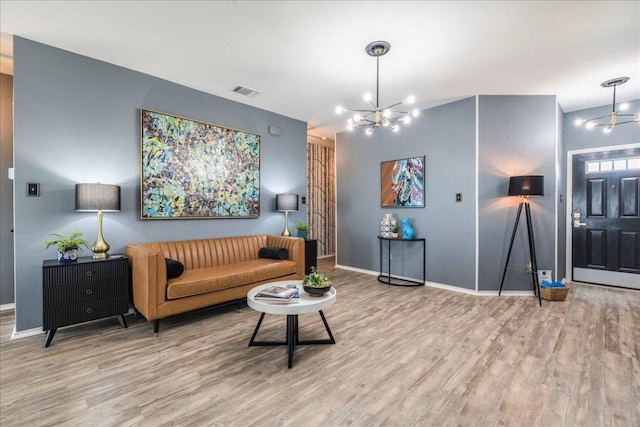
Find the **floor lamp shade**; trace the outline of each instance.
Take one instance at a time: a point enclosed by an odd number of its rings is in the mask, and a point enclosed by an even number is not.
[[[96,242],[92,245],[91,249],[94,253],[93,258],[108,258],[109,244],[104,240],[102,232],[102,219],[104,211],[111,212],[120,211],[121,198],[120,197],[120,186],[95,183],[97,184],[76,184],[75,189],[75,203],[76,211],[87,212],[97,212],[98,228],[98,234]]]
[[[510,178],[508,196],[544,196],[544,176],[538,175],[527,175],[525,176],[514,176]]]
[[[283,212],[285,213],[285,225],[284,230],[282,234],[284,236],[292,236],[288,228],[288,211],[296,211],[299,209],[298,204],[298,194],[276,194],[276,211]]]

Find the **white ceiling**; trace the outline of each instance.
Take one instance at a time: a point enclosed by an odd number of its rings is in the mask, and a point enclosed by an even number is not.
[[[0,1],[0,30],[162,78],[209,93],[308,122],[309,134],[331,138],[346,127],[345,117],[335,116],[335,105],[363,108],[362,93],[375,91],[375,60],[363,51],[369,41],[385,40],[391,43],[391,51],[380,59],[380,104],[388,104],[415,94],[417,108],[423,109],[477,94],[556,94],[564,112],[611,104],[612,90],[600,87],[600,83],[613,77],[628,76],[632,80],[617,89],[620,101],[640,98],[640,1],[373,1]],[[262,92],[253,99],[231,92],[239,84]]]

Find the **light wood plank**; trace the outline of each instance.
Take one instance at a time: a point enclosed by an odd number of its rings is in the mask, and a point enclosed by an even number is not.
[[[58,330],[50,348],[41,349],[43,336],[9,340],[14,321],[12,312],[0,312],[0,425],[139,426],[176,425],[260,426],[283,425],[424,426],[563,426],[567,425],[640,426],[640,292],[574,284],[566,301],[538,303],[534,297],[480,297],[425,287],[405,288],[382,285],[374,276],[332,268],[333,258],[319,260],[319,269],[331,277],[338,291],[338,301],[324,312],[338,343],[332,345],[296,347],[293,369],[286,369],[286,348],[246,346],[260,314],[247,307],[237,313],[234,306],[220,307],[181,315],[162,321],[160,339],[154,339],[150,322],[128,315],[129,329],[122,329],[114,318]],[[316,313],[300,316],[301,339],[326,338],[321,320]],[[259,339],[284,339],[285,317],[265,316]]]

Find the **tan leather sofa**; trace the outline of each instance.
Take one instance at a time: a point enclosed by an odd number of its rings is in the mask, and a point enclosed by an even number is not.
[[[159,320],[172,315],[217,304],[244,299],[250,289],[260,284],[274,281],[303,279],[305,265],[304,240],[300,238],[266,235],[249,235],[244,236],[178,241],[137,243],[128,245],[124,248],[132,270],[132,297],[135,308],[148,320],[154,322],[154,332],[157,336],[159,329]],[[279,260],[259,257],[259,250],[264,247],[278,247],[287,249],[289,259]],[[184,273],[177,278],[167,279],[166,258],[181,262],[184,266]]]

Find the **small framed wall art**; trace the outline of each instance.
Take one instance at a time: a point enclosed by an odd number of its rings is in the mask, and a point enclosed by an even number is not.
[[[401,159],[381,162],[381,207],[424,207],[425,160],[425,156],[418,156]]]
[[[158,112],[141,109],[141,219],[245,218],[254,218],[260,215],[260,136],[258,135],[203,122]]]

